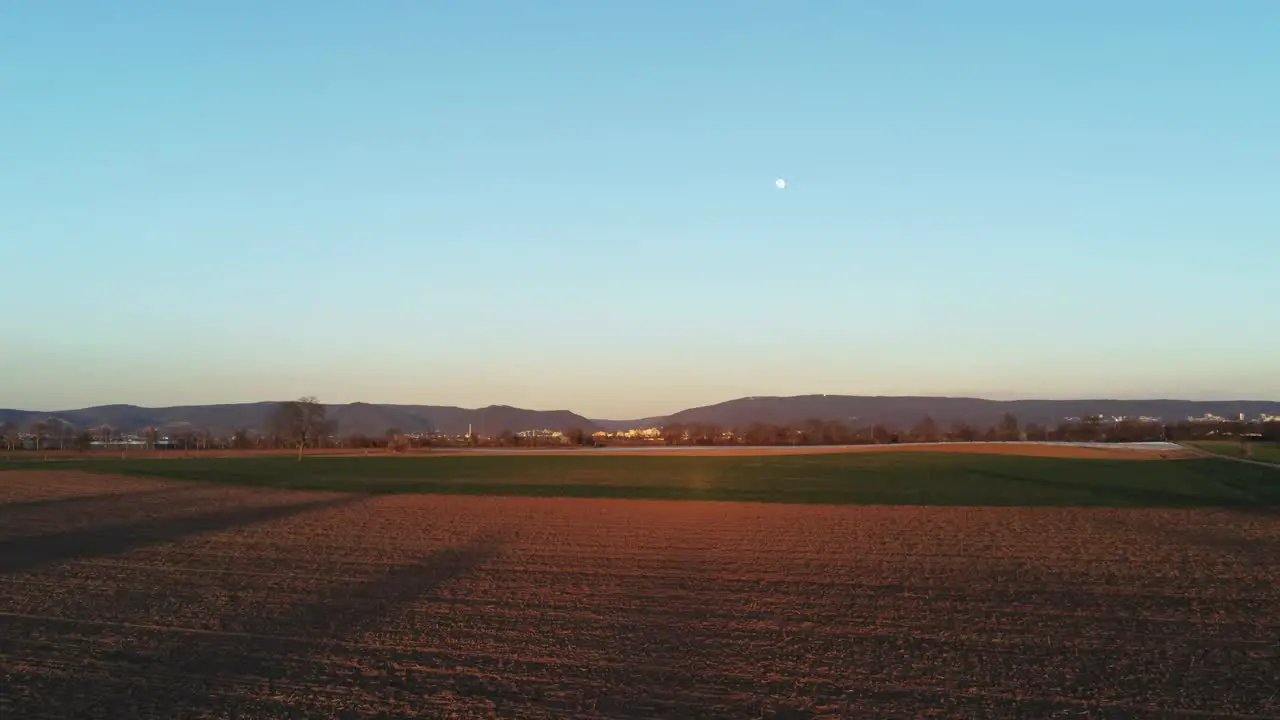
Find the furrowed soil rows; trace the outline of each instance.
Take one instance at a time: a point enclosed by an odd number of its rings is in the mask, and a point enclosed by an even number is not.
[[[1214,511],[863,507],[417,495],[380,497],[225,488],[45,472],[0,473],[0,716],[25,718],[320,717],[716,718],[961,717],[1280,717],[1280,516]]]
[[[1133,460],[1183,459],[1200,455],[1196,451],[1165,443],[1126,443],[948,442],[860,445],[776,446],[753,447],[739,446],[615,446],[596,448],[573,447],[521,449],[517,448],[428,448],[412,449],[402,453],[379,449],[328,448],[307,450],[307,457],[445,457],[458,455],[479,456],[491,455],[510,456],[602,455],[647,456],[773,456],[900,452],[1002,455],[1033,457],[1084,459]],[[52,450],[35,453],[8,453],[4,458],[29,462],[120,459],[139,460],[231,459],[282,457],[292,457],[296,452],[288,449],[216,450],[149,450],[103,451]]]

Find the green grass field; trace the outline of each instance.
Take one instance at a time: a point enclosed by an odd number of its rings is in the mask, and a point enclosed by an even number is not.
[[[1242,457],[1254,460],[1280,465],[1280,443],[1272,442],[1249,442],[1249,454],[1245,453],[1239,442],[1234,440],[1221,440],[1219,441],[1201,441],[1185,443],[1188,445],[1215,454],[1233,457]]]
[[[73,469],[234,485],[370,493],[430,493],[521,496],[708,500],[841,504],[1160,507],[1280,507],[1280,474],[1268,468],[1212,458],[1171,461],[1076,460],[993,455],[887,453],[735,457],[537,456],[312,458],[300,462],[287,457],[220,459],[104,461],[10,464],[9,468]]]

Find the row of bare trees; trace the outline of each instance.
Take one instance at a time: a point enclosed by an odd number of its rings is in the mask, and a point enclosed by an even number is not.
[[[87,450],[95,443],[108,444],[125,440],[126,435],[108,425],[103,425],[95,428],[77,429],[69,423],[56,418],[32,422],[24,433],[17,425],[7,422],[0,425],[0,444],[7,452],[29,448],[37,451],[62,450]],[[211,432],[192,428],[179,427],[168,432],[169,444],[173,447],[188,449],[205,449],[225,446],[225,440]],[[147,427],[142,434],[142,443],[146,449],[155,449],[160,446],[161,431],[154,427]]]
[[[1223,437],[1257,436],[1265,439],[1280,440],[1280,423],[1236,422],[1210,423],[1185,421],[1172,424],[1128,419],[1116,422],[1097,416],[1062,422],[1053,427],[1034,422],[1023,425],[1014,414],[1005,414],[999,422],[984,428],[962,421],[955,421],[944,429],[931,417],[925,416],[909,428],[900,428],[884,423],[854,426],[841,422],[812,419],[802,423],[788,424],[753,423],[743,428],[729,430],[703,423],[671,424],[662,428],[662,440],[669,445],[819,445],[915,442],[1038,441],[1074,442],[1112,442],[1179,441]]]
[[[307,396],[297,400],[279,403],[270,418],[268,432],[265,437],[254,438],[247,429],[238,429],[229,438],[187,425],[174,426],[166,433],[169,447],[187,450],[220,449],[247,449],[263,447],[296,447],[300,459],[306,447],[323,447],[326,438],[336,431],[336,423],[328,420],[325,407],[313,397]],[[77,429],[61,418],[48,418],[32,422],[24,431],[11,421],[0,424],[0,443],[7,452],[29,448],[36,451],[49,450],[88,450],[94,442],[108,443],[124,439],[124,435],[108,425],[91,428]],[[150,450],[160,446],[161,434],[159,428],[149,427],[143,431],[143,444]]]
[[[1217,423],[1183,421],[1166,426],[1169,439],[1173,441],[1200,440],[1219,438],[1251,437],[1280,443],[1280,422],[1274,421],[1269,422],[1229,421]]]
[[[1181,422],[1169,424],[1131,420],[1112,422],[1098,416],[1058,424],[1052,428],[1038,423],[1021,424],[1016,416],[1007,413],[996,424],[983,428],[958,420],[945,428],[927,415],[906,429],[883,423],[856,426],[837,421],[815,419],[793,424],[752,423],[744,427],[729,429],[706,423],[672,423],[662,428],[661,441],[668,445],[814,445],[881,444],[906,442],[1045,441],[1092,442],[1186,441],[1226,437],[1252,437],[1280,441],[1280,423],[1236,422]],[[352,448],[384,448],[399,451],[439,444],[458,445],[459,440],[404,433],[392,427],[379,437],[356,433],[340,440],[336,438],[337,426],[314,396],[279,403],[268,418],[266,431],[256,435],[243,427],[227,437],[185,425],[167,430],[168,447],[185,450],[216,449],[233,450],[293,448],[301,459],[307,448],[322,448],[332,444]],[[37,450],[87,449],[96,441],[109,443],[123,436],[110,426],[78,430],[62,419],[51,418],[31,423],[25,432],[10,421],[0,425],[0,444],[7,452],[31,447]],[[488,439],[470,435],[463,444],[518,447],[551,444],[593,445],[595,438],[582,428],[570,428],[561,439],[519,435],[508,430]],[[142,433],[147,448],[159,447],[162,433],[152,426]]]
[[[25,434],[33,439],[35,449],[40,450],[56,448],[61,449],[74,447],[77,439],[77,431],[71,424],[58,418],[50,418],[32,422],[26,429]],[[13,423],[7,422],[0,426],[0,432],[7,450],[21,449],[21,429]]]
[[[955,422],[945,431],[931,416],[925,416],[909,428],[904,429],[883,423],[855,426],[839,421],[815,419],[793,424],[752,423],[742,428],[729,429],[706,423],[674,423],[662,427],[662,441],[668,445],[831,445],[912,442],[1022,440],[1044,432],[1039,426],[1032,424],[1023,429],[1014,415],[1006,415],[1001,422],[984,430],[963,422]]]

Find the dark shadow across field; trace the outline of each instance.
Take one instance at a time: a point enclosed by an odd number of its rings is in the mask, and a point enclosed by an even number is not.
[[[315,662],[322,647],[356,641],[444,584],[489,562],[502,549],[501,533],[487,533],[458,546],[442,549],[412,564],[390,569],[383,578],[336,588],[285,613],[256,616],[233,614],[218,618],[219,631],[184,633],[180,628],[130,627],[131,641],[102,648],[84,672],[60,675],[13,673],[17,690],[0,702],[0,708],[28,718],[54,707],[76,717],[180,717],[194,707],[213,712],[219,717],[300,717],[286,696],[301,675],[313,678],[322,687],[339,687],[372,695],[393,694],[402,677],[355,677],[346,666]],[[119,631],[115,625],[48,618],[0,617],[8,635],[20,640],[54,631],[92,642],[98,634]],[[270,509],[279,515],[331,506],[331,502]],[[456,694],[464,677],[441,674],[438,681]],[[242,693],[245,678],[259,685],[259,693]],[[430,652],[397,660],[431,661]],[[363,717],[354,710],[338,717]],[[118,670],[102,675],[104,667]]]
[[[1280,507],[1280,474],[1268,468],[1211,458],[1167,461],[1085,460],[995,455],[898,452],[818,455],[716,457],[574,456],[458,456],[415,458],[268,458],[76,462],[64,464],[71,469],[245,486],[382,494],[417,493],[558,497],[710,500],[797,503],[980,506],[1202,507],[1262,509]]]
[[[97,512],[100,507],[116,504],[134,504],[137,500],[149,497],[164,496],[173,492],[172,489],[159,488],[151,490],[139,490],[53,497],[28,500],[0,501],[0,527],[10,526],[9,517],[28,519],[34,513],[44,512],[57,516],[78,512]]]

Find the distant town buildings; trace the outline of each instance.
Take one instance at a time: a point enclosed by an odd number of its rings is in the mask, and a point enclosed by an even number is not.
[[[1163,422],[1162,418],[1155,416],[1127,416],[1123,415],[1119,416],[1106,416],[1098,414],[1087,416],[1083,418],[1075,416],[1064,417],[1063,421],[1069,423],[1075,423],[1092,420],[1101,424],[1117,424],[1129,422],[1134,422],[1144,424],[1159,424]]]
[[[152,443],[144,437],[133,434],[119,434],[106,439],[94,439],[87,444],[89,449],[127,450],[132,449],[168,449],[177,447],[177,442],[166,436],[157,437]],[[63,448],[70,448],[78,444],[78,437],[66,434],[46,434],[41,436],[39,444],[40,449]],[[34,450],[37,446],[37,436],[29,433],[17,433],[18,444],[25,450]]]
[[[515,432],[515,436],[523,438],[551,439],[558,440],[564,438],[564,432],[548,429],[532,429]]]
[[[1252,420],[1246,417],[1245,413],[1239,413],[1230,418],[1212,413],[1206,413],[1201,416],[1190,416],[1186,418],[1186,422],[1197,424],[1210,424],[1230,422],[1256,422],[1261,423],[1280,422],[1280,415],[1274,415],[1262,413]],[[1091,419],[1106,424],[1119,424],[1125,422],[1136,422],[1146,424],[1158,424],[1164,422],[1163,418],[1156,416],[1113,416],[1093,415],[1084,417],[1072,416],[1063,417],[1063,421],[1069,423],[1077,423]]]

